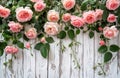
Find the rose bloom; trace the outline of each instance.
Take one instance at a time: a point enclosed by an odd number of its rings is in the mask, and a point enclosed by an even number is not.
[[[59,13],[54,10],[50,10],[47,15],[47,17],[48,21],[53,22],[57,22],[59,19]]]
[[[70,21],[71,17],[71,14],[67,13],[65,14],[63,14],[62,17],[62,21],[66,22]]]
[[[20,23],[16,23],[13,21],[12,21],[8,23],[8,25],[10,28],[10,30],[14,33],[20,32],[23,28],[23,27]]]
[[[30,43],[26,43],[25,48],[29,49],[31,46],[31,44]]]
[[[112,10],[116,10],[120,5],[120,1],[118,0],[107,0],[106,3],[106,5],[107,9]]]
[[[68,10],[72,9],[75,5],[76,1],[74,0],[62,0],[63,7],[67,10]]]
[[[40,40],[40,42],[45,43],[46,41],[45,37],[42,37]]]
[[[37,32],[35,28],[29,28],[25,33],[26,37],[30,39],[35,39],[37,36]]]
[[[117,36],[119,31],[118,32],[117,28],[114,26],[110,27],[106,27],[103,29],[103,33],[106,38],[111,39]]]
[[[75,27],[80,27],[84,25],[85,23],[83,19],[79,17],[75,16],[71,16],[71,24]]]
[[[10,10],[9,9],[4,7],[0,5],[0,17],[7,18],[10,14]]]
[[[101,26],[99,27],[98,28],[99,31],[103,31],[103,29]]]
[[[29,0],[33,2],[39,2],[44,0]]]
[[[97,20],[101,20],[102,18],[103,12],[104,11],[100,9],[96,9],[95,12]]]
[[[14,54],[18,52],[19,51],[18,48],[17,48],[13,46],[6,46],[5,51],[7,54]]]
[[[35,11],[40,12],[45,9],[46,5],[45,3],[41,1],[42,2],[36,2],[34,5],[34,7]]]
[[[16,9],[16,17],[19,22],[26,22],[31,20],[32,18],[33,13],[31,9],[28,7],[22,8],[24,7],[20,7]]]
[[[51,35],[57,35],[59,31],[59,29],[58,31],[59,25],[56,23],[52,22],[47,22],[46,24],[45,22],[44,28],[44,32],[45,30],[46,34]]]
[[[109,14],[108,18],[107,16],[107,21],[111,23],[115,22],[117,20],[117,16],[116,16],[113,14]]]
[[[105,46],[105,41],[104,40],[100,40],[99,45],[103,46],[104,44]]]
[[[83,18],[86,23],[91,24],[95,22],[96,22],[96,15],[94,11],[87,11],[89,12],[84,12],[83,14]]]

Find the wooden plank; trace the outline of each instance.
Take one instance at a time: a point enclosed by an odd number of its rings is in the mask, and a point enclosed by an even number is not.
[[[71,76],[71,59],[70,52],[71,50],[68,46],[69,43],[71,43],[71,40],[70,40],[66,38],[66,39],[62,41],[61,46],[62,48],[63,44],[66,48],[66,49],[60,56],[60,78],[70,78]]]
[[[54,37],[55,42],[52,44],[51,45],[51,49],[49,55],[49,61],[48,64],[49,62],[48,69],[48,78],[59,78],[59,63],[60,49],[60,40]]]
[[[90,39],[88,35],[88,33],[86,33],[86,35],[85,33],[83,37],[84,37],[83,43],[84,41],[84,52],[83,50],[84,54],[84,78],[94,78],[94,72],[93,68],[94,64],[94,39]]]
[[[35,78],[35,55],[34,44],[33,43],[35,42],[33,41],[31,41],[30,44],[32,44],[31,46],[32,48],[28,50],[26,49],[24,49],[24,78]],[[25,41],[24,43],[26,43]],[[32,52],[32,56],[31,54]]]

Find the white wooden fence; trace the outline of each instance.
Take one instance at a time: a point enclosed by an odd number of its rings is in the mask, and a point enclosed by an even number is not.
[[[104,66],[104,70],[106,71],[106,76],[102,75],[98,75],[99,70],[101,70],[99,67],[96,71],[92,68],[99,63],[103,62],[103,56],[97,52],[97,50],[99,46],[99,39],[98,34],[95,34],[95,37],[92,39],[91,40],[88,36],[88,34],[84,34],[82,33],[75,39],[80,42],[81,42],[81,45],[77,46],[74,46],[75,51],[76,49],[77,54],[77,58],[80,64],[81,68],[79,71],[79,69],[75,69],[75,65],[74,65],[72,56],[69,54],[71,54],[71,50],[68,46],[71,41],[68,39],[67,39],[60,41],[59,39],[55,38],[55,43],[51,44],[51,50],[49,56],[49,58],[47,59],[42,58],[42,57],[39,51],[33,49],[29,50],[24,49],[19,51],[19,52],[16,56],[16,60],[15,58],[12,65],[12,69],[9,69],[2,64],[10,58],[11,58],[11,55],[5,55],[5,54],[1,57],[0,58],[0,78],[120,78],[120,53],[114,54],[115,57],[112,63],[110,63]],[[118,37],[111,41],[111,43],[118,44],[120,47],[120,37]],[[62,53],[60,47],[62,46],[60,45],[64,45],[68,48],[66,48],[65,52]],[[32,57],[31,55],[31,51],[33,55]],[[33,47],[34,45],[31,47]],[[61,44],[58,44],[59,43]]]

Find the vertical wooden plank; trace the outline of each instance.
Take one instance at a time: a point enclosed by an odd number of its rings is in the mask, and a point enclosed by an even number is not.
[[[33,44],[32,46],[31,44],[32,49],[29,50],[25,49],[24,50],[24,78],[35,78],[35,54],[34,45],[33,42],[34,44],[34,40],[29,43]],[[32,52],[32,56],[31,54]],[[25,42],[24,41],[24,43],[25,43]]]
[[[48,72],[48,78],[59,78],[59,62],[60,48],[60,40],[54,37],[55,42],[52,44],[51,45],[51,49],[49,55],[49,59]]]
[[[119,78],[120,76],[120,52],[119,50],[117,57],[117,63],[118,61],[117,66],[117,77]],[[119,41],[117,41],[120,48],[120,35],[119,33],[118,40]]]
[[[111,63],[106,65],[105,68],[106,71],[107,69],[107,76],[104,78],[117,78],[117,53],[113,53],[113,58],[114,58]],[[119,38],[113,38],[115,39],[110,40],[110,44],[119,44],[117,43],[118,39]]]
[[[99,42],[100,40],[99,36],[101,36],[97,33],[95,33],[94,47],[94,61],[95,61],[93,69],[96,65],[98,65],[98,63],[103,63],[103,57],[98,51],[99,46],[100,48]],[[99,71],[101,71],[101,69],[102,68],[98,67],[95,69],[94,75],[95,73],[95,78],[104,78],[104,75],[99,75]]]
[[[71,50],[68,46],[69,42],[70,44],[71,42],[72,41],[67,38],[63,40],[61,44],[61,48],[63,45],[66,47],[66,50],[61,54],[60,59],[60,78],[70,78],[71,76],[71,59],[70,52]]]
[[[84,36],[84,42],[83,40],[84,44],[84,78],[94,78],[94,72],[93,68],[94,64],[94,39],[90,39],[88,35],[88,33],[84,34],[83,38]]]

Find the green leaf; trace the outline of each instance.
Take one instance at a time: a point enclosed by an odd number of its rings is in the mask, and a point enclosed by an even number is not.
[[[57,36],[58,38],[63,39],[66,37],[66,32],[65,31],[61,31]]]
[[[102,45],[104,46],[100,46],[98,50],[99,53],[103,53],[107,52],[108,48],[106,45]]]
[[[80,34],[80,29],[77,29],[76,32],[77,35]]]
[[[120,48],[118,47],[120,46],[115,45],[111,45],[110,47],[110,51],[114,52],[118,52]]]
[[[40,50],[41,46],[45,45],[42,43],[37,43],[34,48],[37,50]]]
[[[49,43],[45,43],[47,44],[44,44],[48,50],[49,51],[50,50],[50,46]]]
[[[45,58],[47,58],[48,54],[48,50],[46,46],[45,48],[44,44],[43,47],[42,45],[40,49],[41,55]]]
[[[73,40],[75,37],[75,35],[74,30],[70,29],[72,30],[68,30],[68,33],[67,31],[69,38]]]
[[[39,38],[41,38],[45,36],[43,34],[39,34],[38,37]]]
[[[108,52],[104,54],[104,61],[105,63],[111,60],[113,55],[111,54],[113,53]]]
[[[81,5],[81,10],[83,11],[87,9],[87,6],[89,2],[89,0],[84,0]]]
[[[47,37],[46,40],[48,43],[53,43],[54,41],[52,37]]]
[[[2,49],[0,49],[0,56],[2,56],[4,52],[4,50]]]
[[[17,44],[18,47],[22,49],[24,48],[24,43],[20,41],[18,41]]]
[[[89,32],[89,37],[92,38],[94,37],[94,32],[92,31]]]
[[[105,22],[107,18],[109,14],[110,13],[106,10],[104,10],[103,15],[102,17]]]

